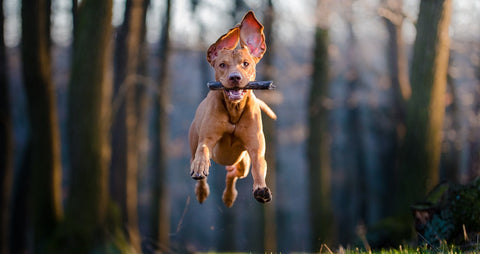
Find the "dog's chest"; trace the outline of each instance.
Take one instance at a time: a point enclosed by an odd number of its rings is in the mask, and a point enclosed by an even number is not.
[[[239,138],[233,134],[226,134],[222,136],[218,143],[225,148],[243,146],[243,144]]]

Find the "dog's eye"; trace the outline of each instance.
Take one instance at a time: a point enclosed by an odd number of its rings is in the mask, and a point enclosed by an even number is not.
[[[242,67],[248,67],[249,65],[250,64],[246,61],[245,62],[244,61],[242,65],[244,66]]]
[[[225,68],[226,66],[226,64],[224,63],[220,63],[219,66],[221,68]]]

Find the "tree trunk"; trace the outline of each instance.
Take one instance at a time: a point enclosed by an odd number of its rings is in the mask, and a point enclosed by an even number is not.
[[[409,212],[409,207],[416,201],[421,200],[439,181],[439,162],[441,150],[441,135],[445,110],[444,99],[446,84],[449,49],[448,27],[450,23],[451,7],[451,0],[422,0],[420,6],[416,39],[414,45],[410,80],[412,87],[412,95],[407,104],[406,134],[400,155],[400,168],[401,176],[397,199],[398,211],[405,213]]]
[[[476,169],[475,175],[476,177],[480,177],[480,149],[476,152],[477,154]],[[477,101],[476,105],[475,110],[477,116],[480,115],[480,98],[479,100],[480,94],[480,92],[477,88]],[[480,80],[480,65],[477,66],[476,74],[477,80]],[[480,132],[480,128],[477,127],[477,130],[479,130],[479,132],[475,132],[478,134]],[[480,46],[480,43],[478,43],[479,44]],[[478,138],[477,140],[479,140]]]
[[[468,154],[465,155],[467,163],[466,167],[462,170],[461,174],[460,183],[466,184],[471,182],[480,177],[480,126],[473,124],[468,128],[469,133],[468,138],[469,141],[465,142],[466,144],[462,145],[462,152]],[[474,95],[475,100],[472,106],[473,115],[478,117],[480,114],[480,89],[477,88]],[[477,65],[477,68],[475,72],[476,77],[478,82],[480,79],[480,65]],[[480,47],[480,42],[477,42],[477,47]],[[466,146],[468,148],[463,148]]]
[[[14,178],[11,208],[9,249],[11,254],[21,254],[28,253],[27,234],[30,221],[30,216],[28,216],[28,190],[23,186],[30,186],[31,181],[32,161],[30,160],[32,151],[31,138],[26,145],[24,153],[22,155],[22,159]]]
[[[72,21],[73,27],[77,27],[77,16],[78,4],[78,0],[72,0]]]
[[[335,233],[336,240],[341,244],[347,244],[356,238],[356,227],[361,224],[366,222],[367,208],[366,197],[370,193],[365,182],[367,171],[367,164],[369,159],[366,155],[364,137],[367,134],[364,122],[367,113],[366,104],[359,96],[361,90],[366,89],[361,77],[358,40],[354,30],[355,17],[353,14],[353,7],[350,1],[346,7],[347,37],[345,58],[348,59],[345,68],[342,72],[342,84],[331,88],[333,93],[340,98],[340,106],[332,108],[332,117],[335,121],[332,127],[335,131],[329,134],[335,137],[331,140],[332,144],[330,147],[335,150],[332,154],[332,173],[337,176],[331,179],[333,183],[332,188],[335,200],[332,210],[335,210],[335,228],[342,229]]]
[[[33,204],[32,215],[34,234],[34,248],[36,252],[43,252],[46,242],[50,238],[62,215],[61,198],[61,170],[60,139],[55,94],[51,74],[51,66],[49,46],[50,42],[49,34],[50,18],[44,10],[49,8],[47,0],[23,0],[22,5],[22,55],[24,83],[26,88],[32,143],[32,177],[31,196]]]
[[[122,215],[122,224],[125,225],[127,233],[132,244],[137,252],[141,253],[141,242],[138,224],[137,200],[138,186],[138,151],[136,126],[137,122],[136,97],[136,78],[138,63],[139,48],[140,46],[144,9],[143,0],[126,0],[125,7],[124,21],[117,34],[117,38],[115,51],[114,102],[113,106],[118,106],[117,110],[113,112],[112,137],[112,158],[110,180],[111,178],[111,191],[113,200],[119,205]]]
[[[477,146],[478,150],[475,150],[476,156],[476,157],[472,164],[471,173],[469,176],[469,178],[470,176],[472,181],[477,178],[480,177],[480,146],[478,145]],[[475,115],[479,116],[480,114],[480,91],[478,88],[477,91],[476,102],[474,108]],[[474,136],[475,140],[477,140],[477,144],[478,144],[480,143],[480,127],[478,126],[474,129],[474,133],[476,133],[476,136]],[[476,74],[477,80],[480,80],[480,65],[477,66]]]
[[[400,173],[397,166],[399,150],[403,141],[405,133],[405,125],[406,103],[411,95],[411,88],[408,76],[408,62],[402,34],[402,28],[404,19],[402,5],[403,7],[403,0],[392,1],[384,0],[385,6],[379,9],[379,13],[383,18],[388,34],[388,41],[386,53],[392,91],[393,103],[392,109],[389,113],[394,124],[394,130],[390,130],[391,144],[391,149],[388,149],[384,165],[384,168],[388,168],[392,169],[389,174],[384,174],[383,179],[387,188],[397,188]],[[385,205],[383,209],[385,214],[391,215],[395,213],[395,200],[388,195],[383,195],[382,202]]]
[[[461,151],[458,138],[454,140],[452,138],[446,137],[441,144],[442,144],[442,151],[440,157],[439,179],[440,182],[459,183],[460,161]],[[457,98],[456,86],[452,77],[448,73],[446,85],[447,94],[450,94],[452,101],[450,105],[446,105],[445,113],[450,119],[444,125],[444,131],[448,133],[453,130],[456,134],[460,132],[460,126],[461,114],[458,102],[455,98]],[[449,62],[450,63],[452,59],[450,57]]]
[[[311,228],[311,239],[310,243],[313,251],[317,251],[321,249],[321,245],[325,243],[329,245],[333,244],[334,238],[333,225],[333,215],[331,207],[330,188],[331,175],[329,145],[330,147],[330,136],[328,132],[328,110],[326,106],[326,101],[328,97],[329,88],[329,65],[328,46],[329,42],[327,1],[317,0],[317,23],[315,33],[315,46],[313,54],[313,71],[308,103],[308,120],[309,136],[307,140],[307,150],[309,170],[309,186],[310,200],[309,200]]]
[[[71,164],[70,189],[67,205],[65,227],[65,237],[61,251],[76,253],[88,253],[114,246],[107,244],[107,238],[116,244],[114,237],[119,233],[110,223],[115,223],[114,218],[109,217],[108,171],[110,159],[110,148],[108,136],[110,124],[110,117],[111,79],[109,67],[110,58],[111,36],[112,0],[82,0],[79,5],[76,16],[76,26],[74,32],[72,67],[69,90],[68,120],[67,125],[70,147],[69,151]]]
[[[265,137],[266,149],[265,158],[268,163],[268,170],[266,180],[267,185],[273,193],[276,193],[276,172],[277,168],[276,157],[277,152],[276,145],[277,141],[276,138],[277,134],[275,121],[267,116],[263,115],[262,119],[263,123],[263,129]],[[262,73],[263,80],[273,80],[274,76],[274,58],[275,53],[274,48],[273,26],[275,15],[275,11],[273,5],[272,0],[268,0],[266,8],[264,12],[264,27],[265,37],[268,43],[269,47],[263,59],[263,69]],[[273,253],[277,252],[277,230],[275,202],[264,206],[263,213],[264,219],[263,223],[264,227],[264,251]],[[267,104],[274,105],[265,97]],[[275,91],[274,93],[279,93]]]
[[[480,175],[480,128],[477,124],[470,127],[469,142],[465,145],[469,146],[468,153],[468,158],[469,164],[465,173],[463,181],[465,183],[469,183],[477,179]],[[480,91],[477,90],[475,98],[476,98],[474,103],[473,108],[474,115],[479,116],[480,114]]]
[[[3,0],[0,0],[0,254],[5,254],[9,253],[7,242],[10,204],[10,197],[12,184],[13,164],[13,132],[10,108],[8,80],[8,73],[6,51],[4,39],[4,23]]]
[[[168,126],[169,122],[168,115],[169,98],[170,90],[168,74],[168,67],[170,56],[170,40],[169,35],[171,20],[172,0],[167,0],[159,47],[159,61],[160,65],[159,70],[159,79],[158,94],[156,94],[154,101],[154,125],[155,135],[154,143],[156,154],[154,155],[153,164],[154,173],[153,174],[154,181],[153,187],[155,188],[152,196],[153,200],[152,209],[152,228],[151,237],[158,242],[161,251],[165,251],[169,249],[170,212],[169,199],[166,187],[168,160],[169,148],[168,150],[169,134]]]
[[[146,25],[147,11],[150,4],[150,0],[143,0],[143,6],[142,13],[140,38],[137,69],[139,79],[136,80],[136,87],[135,91],[136,97],[136,115],[138,116],[136,129],[137,133],[137,151],[139,171],[146,169],[147,165],[148,143],[148,123],[149,116],[148,108],[151,104],[151,97],[148,92],[150,87],[148,81],[148,62],[149,56],[148,43],[146,39],[146,31],[147,27]]]
[[[403,4],[403,0],[392,1],[384,0],[386,6],[380,9],[379,12],[385,23],[389,35],[387,52],[388,64],[392,86],[395,91],[395,103],[401,110],[403,103],[411,97],[411,87],[408,78],[408,61],[406,56],[402,32],[404,16],[402,8]]]

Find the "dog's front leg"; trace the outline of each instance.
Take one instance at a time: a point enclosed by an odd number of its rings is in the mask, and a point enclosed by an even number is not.
[[[196,149],[195,156],[192,161],[191,166],[190,174],[194,180],[200,180],[205,178],[209,175],[210,159],[212,158],[212,154],[213,148],[216,143],[220,137],[216,138],[217,137],[211,137],[205,138],[200,140],[198,144]]]
[[[260,131],[255,139],[249,139],[250,141],[247,146],[247,150],[250,156],[252,163],[252,176],[254,181],[253,188],[253,192],[255,199],[259,202],[263,203],[270,202],[272,198],[272,194],[270,190],[267,186],[265,181],[267,170],[267,164],[265,158],[265,141],[264,137],[263,132]]]

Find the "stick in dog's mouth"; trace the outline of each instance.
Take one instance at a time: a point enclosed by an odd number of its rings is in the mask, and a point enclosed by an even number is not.
[[[277,86],[273,85],[273,81],[252,81],[247,84],[244,88],[238,88],[228,89],[224,87],[221,83],[222,82],[214,81],[209,81],[211,82],[207,82],[207,87],[211,90],[220,90],[233,91],[237,90],[237,91],[249,89],[256,90],[272,90],[276,88],[276,87]]]

